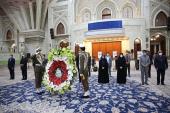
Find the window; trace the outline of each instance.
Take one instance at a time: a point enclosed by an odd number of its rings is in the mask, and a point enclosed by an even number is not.
[[[65,29],[63,24],[61,23],[59,23],[57,27],[57,35],[61,34],[65,34]]]
[[[133,9],[131,7],[127,6],[128,7],[123,8],[123,16],[122,14],[123,18],[133,18]]]
[[[6,36],[6,40],[11,40],[12,38],[12,34],[10,30],[8,30]]]
[[[105,8],[102,12],[102,19],[110,19],[111,17],[111,10],[107,8]]]
[[[155,26],[166,26],[167,24],[167,17],[164,12],[160,11],[162,12],[158,13],[158,15],[156,17],[155,22]]]

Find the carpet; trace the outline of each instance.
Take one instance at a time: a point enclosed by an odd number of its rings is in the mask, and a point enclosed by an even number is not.
[[[72,90],[62,95],[58,94],[53,95],[43,89],[45,92],[41,95],[36,95],[34,87],[34,81],[27,81],[5,86],[0,86],[0,108],[2,113],[93,113],[91,112],[98,113],[144,113],[170,113],[170,98],[156,93],[146,86],[144,86],[137,82],[128,79],[126,84],[116,84],[116,77],[110,77],[110,82],[107,84],[99,84],[96,75],[92,75],[89,79],[90,91],[91,94],[89,99],[85,99],[79,98],[83,95],[82,89],[82,85],[76,80],[73,85]]]

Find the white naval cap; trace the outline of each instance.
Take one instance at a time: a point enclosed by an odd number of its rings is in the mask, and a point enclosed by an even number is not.
[[[86,47],[82,44],[79,45],[80,48],[84,47]]]
[[[37,51],[41,51],[41,48],[39,47],[35,50]]]

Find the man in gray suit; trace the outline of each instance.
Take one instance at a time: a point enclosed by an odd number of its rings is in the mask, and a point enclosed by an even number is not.
[[[112,60],[108,52],[106,58],[107,59],[108,67],[108,73],[110,77],[111,75],[111,70],[112,64]]]
[[[128,73],[128,77],[130,77],[130,59],[131,61],[130,53],[131,52],[127,51],[125,56],[127,68],[127,73],[128,71],[127,75]]]
[[[150,63],[150,59],[146,52],[148,51],[144,50],[143,49],[143,54],[140,58],[140,64],[141,74],[141,78],[142,84],[143,86],[145,82],[146,85],[148,85],[148,81],[147,83],[148,79],[148,72]]]
[[[84,96],[83,94],[82,98],[89,98],[90,93],[89,90],[89,86],[88,81],[89,73],[88,62],[90,55],[89,53],[85,52],[85,49],[84,45],[80,45],[79,61],[79,72],[83,86],[84,90]]]

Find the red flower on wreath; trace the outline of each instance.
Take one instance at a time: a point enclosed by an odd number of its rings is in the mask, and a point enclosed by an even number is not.
[[[58,86],[62,83],[68,79],[68,72],[66,63],[64,61],[56,60],[58,61],[54,60],[50,67],[48,72],[49,76],[49,79],[51,83],[52,81],[54,85],[58,85]],[[55,74],[55,73],[57,69],[60,69],[62,73],[61,77],[57,77]]]

